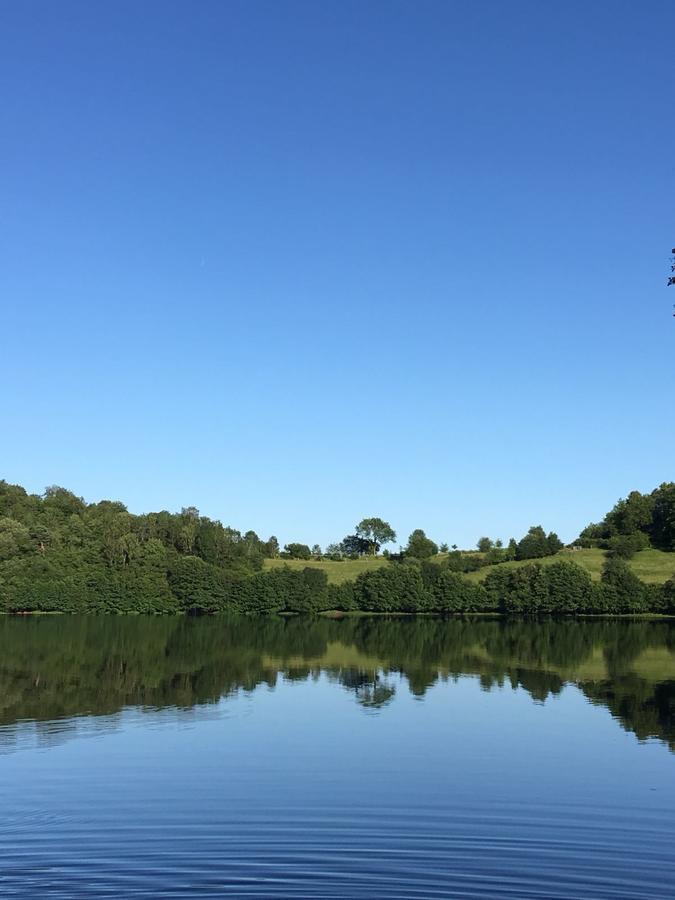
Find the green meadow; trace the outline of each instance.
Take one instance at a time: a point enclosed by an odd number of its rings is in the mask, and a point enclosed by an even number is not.
[[[627,562],[633,570],[644,582],[661,584],[665,582],[675,574],[675,554],[649,549],[637,553]],[[605,551],[598,549],[584,549],[576,551],[564,550],[555,555],[534,560],[506,562],[498,565],[513,568],[535,562],[546,565],[562,559],[573,562],[586,569],[591,575],[594,580],[599,580],[606,557]],[[475,581],[482,581],[496,566],[488,566],[465,576],[469,579]]]
[[[361,574],[379,568],[388,564],[387,559],[381,556],[377,557],[366,556],[355,560],[345,559],[341,561],[323,560],[298,560],[278,558],[264,560],[264,570],[286,566],[299,572],[307,568],[316,569],[326,572],[329,584],[340,584],[346,581],[351,581]]]
[[[385,558],[367,556],[355,560],[347,559],[342,561],[318,560],[265,559],[263,568],[268,569],[286,566],[297,571],[301,571],[306,568],[318,569],[325,572],[329,583],[338,584],[355,579],[358,575],[389,564]],[[605,551],[597,549],[583,549],[578,551],[564,550],[555,555],[533,560],[507,562],[483,568],[465,575],[467,579],[475,582],[483,580],[489,572],[499,567],[513,568],[537,562],[545,566],[562,559],[574,562],[588,570],[594,580],[599,580],[606,555]],[[675,554],[650,549],[636,553],[629,563],[634,572],[646,583],[663,583],[675,575]],[[441,564],[446,554],[439,554],[431,560]]]

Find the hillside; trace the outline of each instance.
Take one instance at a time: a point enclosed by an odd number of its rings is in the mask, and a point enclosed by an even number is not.
[[[306,568],[316,569],[326,572],[329,584],[339,584],[353,580],[360,574],[379,568],[388,564],[387,560],[381,556],[377,557],[366,556],[355,560],[345,559],[341,561],[323,560],[319,561],[313,560],[308,561],[278,558],[264,560],[264,570],[287,566],[293,570],[302,571]]]
[[[536,560],[515,561],[502,563],[497,566],[488,566],[475,572],[467,574],[467,578],[473,581],[482,581],[489,572],[499,567],[513,568],[536,562],[546,565],[562,559],[574,562],[589,571],[594,580],[600,580],[603,564],[605,560],[605,551],[598,549],[583,549],[576,551],[564,550],[555,555]],[[635,573],[646,583],[662,584],[675,575],[675,554],[651,549],[638,552],[628,563]]]
[[[281,559],[265,559],[263,568],[268,569],[286,566],[294,570],[301,571],[306,568],[318,569],[325,572],[330,584],[338,584],[355,579],[360,574],[387,565],[387,560],[382,557],[363,557],[356,560],[348,559],[338,562],[328,560],[312,561]],[[513,568],[536,562],[546,565],[562,559],[572,561],[589,571],[594,580],[599,580],[605,558],[605,551],[597,549],[585,549],[576,551],[564,550],[555,555],[536,560],[530,560],[501,563],[497,566],[488,566],[475,572],[469,573],[464,577],[474,582],[481,582],[488,573],[496,568]],[[651,549],[638,552],[629,562],[630,567],[646,583],[662,584],[675,575],[675,554]],[[431,560],[441,564],[446,555],[440,554]]]

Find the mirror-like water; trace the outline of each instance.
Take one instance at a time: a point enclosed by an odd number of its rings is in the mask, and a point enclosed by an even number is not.
[[[531,897],[672,897],[675,860],[675,625],[668,622],[537,622],[352,619],[337,621],[43,617],[0,620],[0,895],[10,897],[315,897],[346,898]]]

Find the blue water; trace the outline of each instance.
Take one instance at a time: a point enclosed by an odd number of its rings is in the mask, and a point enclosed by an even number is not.
[[[221,897],[422,898],[452,897],[673,898],[675,869],[675,760],[672,728],[675,627],[616,622],[612,627],[489,623],[319,623],[232,624],[218,620],[94,620],[61,620],[57,623],[7,622],[0,630],[0,893],[4,897]]]

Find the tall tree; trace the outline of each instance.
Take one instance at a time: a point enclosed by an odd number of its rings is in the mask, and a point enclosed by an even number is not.
[[[268,558],[278,558],[280,551],[280,546],[276,536],[272,535],[264,545],[264,556]]]
[[[356,535],[368,542],[370,555],[375,555],[383,544],[394,542],[396,538],[396,533],[388,523],[377,517],[363,519],[356,527]]]
[[[405,555],[419,559],[425,559],[438,553],[438,547],[435,542],[426,536],[425,532],[421,529],[415,529],[410,536],[405,551]]]

